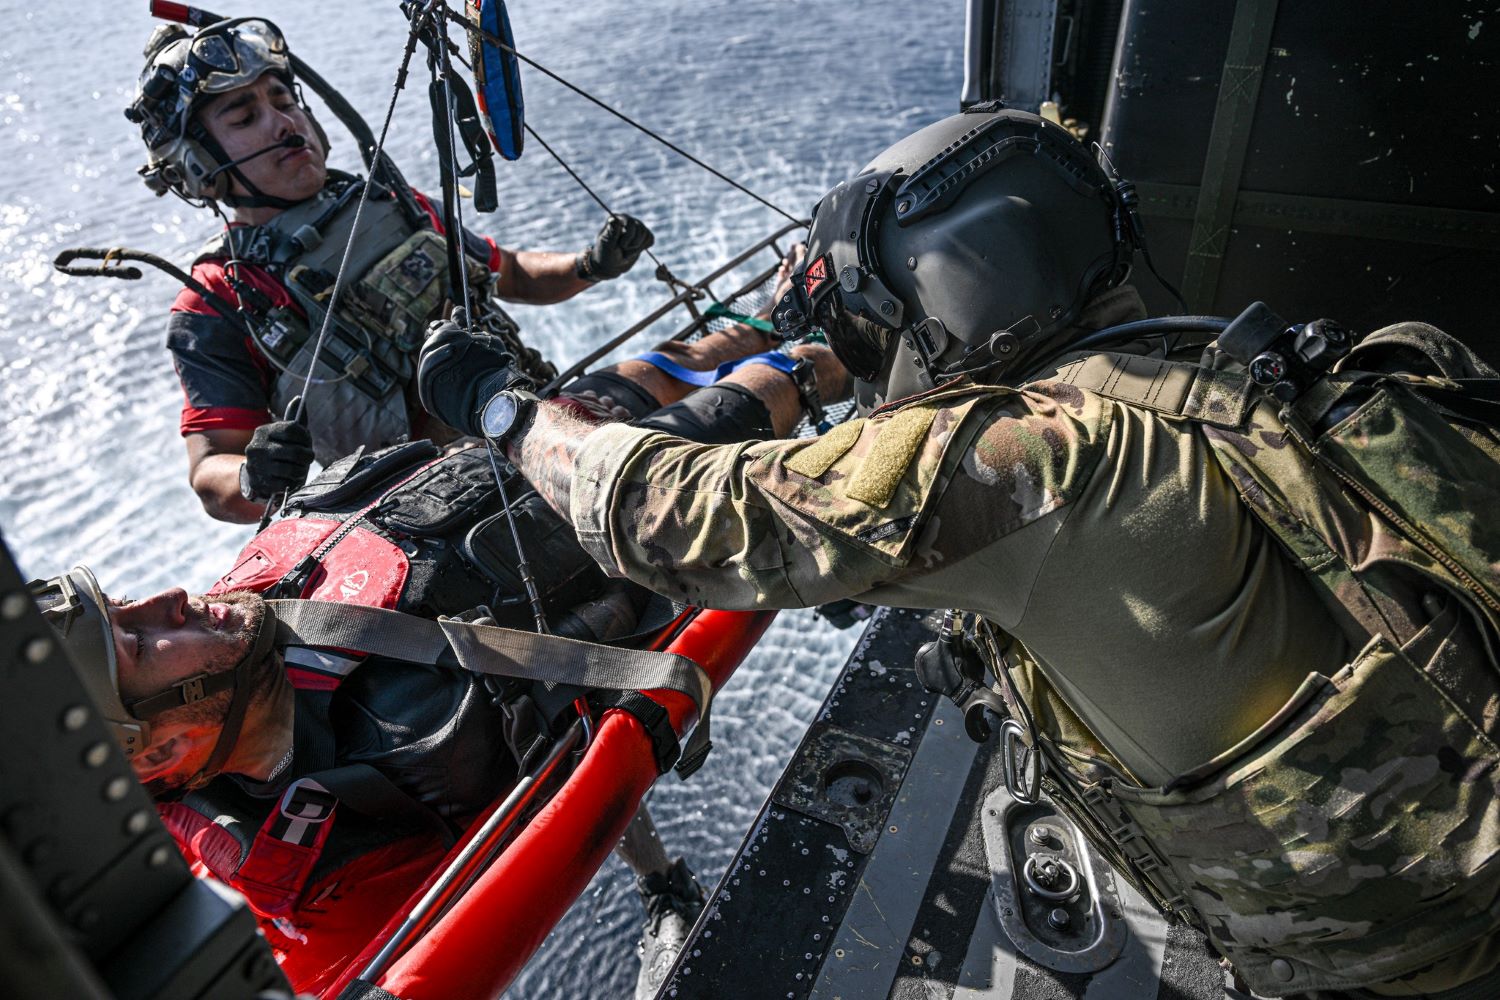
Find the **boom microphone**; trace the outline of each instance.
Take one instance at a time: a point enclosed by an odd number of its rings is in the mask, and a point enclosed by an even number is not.
[[[204,182],[210,181],[222,172],[229,170],[272,151],[283,148],[296,149],[304,147],[308,142],[302,135],[294,133],[279,141],[245,156],[218,167],[212,171],[204,178]]]

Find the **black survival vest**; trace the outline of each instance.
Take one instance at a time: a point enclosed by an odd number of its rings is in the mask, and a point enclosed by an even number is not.
[[[364,603],[431,619],[485,606],[499,625],[528,630],[534,626],[531,610],[518,569],[514,541],[485,448],[471,448],[445,456],[428,440],[373,450],[360,449],[331,465],[288,498],[282,517],[254,538],[212,592],[249,589],[271,598],[303,598]],[[608,584],[603,572],[578,543],[573,530],[517,475],[506,484],[524,551],[554,627],[563,625],[569,610],[600,595]]]

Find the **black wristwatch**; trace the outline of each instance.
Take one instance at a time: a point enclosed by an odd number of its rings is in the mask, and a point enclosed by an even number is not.
[[[527,424],[540,398],[528,390],[512,388],[501,391],[492,396],[482,409],[479,422],[482,435],[498,444],[506,441]]]

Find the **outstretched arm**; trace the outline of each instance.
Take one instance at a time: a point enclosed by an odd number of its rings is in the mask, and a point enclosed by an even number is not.
[[[509,250],[501,247],[499,275],[495,285],[495,294],[507,301],[539,305],[553,304],[571,298],[591,285],[576,273],[576,254],[559,252]]]
[[[578,456],[588,436],[598,429],[600,422],[583,417],[580,410],[564,402],[553,400],[538,404],[527,427],[507,440],[505,447],[507,457],[532,484],[540,496],[562,517],[571,523],[570,512],[571,489]]]
[[[514,251],[500,248],[500,265],[495,287],[496,294],[502,299],[531,304],[550,304],[569,299],[594,283],[615,278],[631,269],[641,254],[652,245],[654,238],[649,228],[637,218],[622,214],[609,217],[590,246],[577,254],[539,251]]]

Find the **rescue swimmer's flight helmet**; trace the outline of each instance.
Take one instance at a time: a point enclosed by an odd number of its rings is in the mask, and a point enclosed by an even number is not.
[[[193,34],[177,24],[157,26],[144,48],[146,63],[140,77],[136,99],[124,110],[127,119],[140,125],[149,160],[139,171],[148,187],[159,196],[171,190],[188,199],[222,201],[232,204],[288,206],[280,199],[267,197],[245,179],[195,115],[210,97],[253,83],[264,73],[273,72],[286,83],[309,118],[326,157],[329,147],[328,138],[298,90],[285,38],[277,26],[264,18],[237,18],[215,22]],[[232,174],[252,193],[250,198],[235,198],[228,193]]]
[[[805,262],[772,315],[780,332],[789,337],[823,330],[833,351],[856,378],[860,404],[867,406],[921,392],[957,374],[981,374],[989,381],[1017,376],[1066,345],[1061,342],[1089,299],[1127,278],[1135,243],[1116,185],[1085,148],[1064,129],[1037,116],[990,103],[929,125],[888,148],[852,179],[830,190],[815,209]]]
[[[256,633],[243,657],[231,669],[186,678],[149,697],[123,701],[119,692],[118,659],[109,602],[92,571],[80,565],[62,576],[31,583],[30,591],[44,617],[69,654],[96,707],[113,732],[128,759],[151,746],[151,722],[170,710],[227,691],[233,692],[218,741],[201,773],[215,773],[234,746],[252,693],[252,669],[270,655],[276,630],[274,615],[265,608]]]

